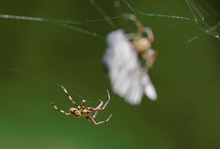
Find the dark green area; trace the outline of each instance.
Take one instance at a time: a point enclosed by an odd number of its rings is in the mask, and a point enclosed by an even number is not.
[[[5,149],[66,149],[70,148],[79,149],[120,149],[124,148],[131,149],[220,149],[220,126],[220,82],[219,53],[220,41],[209,35],[199,30],[195,22],[185,20],[137,15],[143,24],[152,28],[155,38],[153,46],[159,53],[157,61],[150,74],[158,94],[158,100],[153,102],[144,97],[140,106],[131,106],[125,103],[122,99],[111,93],[111,101],[107,108],[97,116],[97,121],[106,119],[110,114],[114,114],[108,123],[96,126],[89,122],[84,118],[67,117],[56,111],[50,104],[52,102],[62,109],[66,111],[72,106],[62,89],[52,83],[46,82],[50,80],[66,87],[76,102],[80,103],[82,99],[70,90],[77,92],[88,101],[87,106],[96,106],[100,97],[105,102],[106,89],[111,89],[110,83],[101,63],[103,54],[106,48],[106,41],[84,33],[47,23],[16,20],[0,19],[0,48],[1,52],[0,57],[0,148]],[[21,1],[0,0],[0,14],[6,14],[30,16],[58,19],[81,21],[86,20],[101,19],[104,17],[87,1],[63,1],[57,2],[51,0],[35,1],[19,0]],[[180,16],[193,18],[191,13],[184,0],[153,1],[155,0],[141,1],[129,0],[130,5],[143,12],[149,13]],[[103,21],[76,26],[82,29],[97,33],[105,37],[109,32],[115,30]],[[122,7],[120,10],[115,8],[112,1],[104,1],[98,0],[98,4],[110,17],[119,16],[122,12],[131,13],[124,3],[121,3]],[[219,18],[210,7],[203,7],[209,20]],[[115,19],[114,22],[119,26],[127,28],[131,24],[120,19]],[[198,35],[198,39],[186,44],[191,38]],[[5,68],[5,66],[12,68],[13,70]]]

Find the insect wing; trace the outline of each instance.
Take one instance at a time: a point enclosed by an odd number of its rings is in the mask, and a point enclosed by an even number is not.
[[[145,94],[148,98],[152,100],[156,100],[157,98],[157,94],[153,84],[152,83],[149,76],[146,74],[142,76],[144,77],[143,78],[144,90]]]

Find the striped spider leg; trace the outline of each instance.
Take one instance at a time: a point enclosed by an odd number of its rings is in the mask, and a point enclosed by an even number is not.
[[[154,36],[152,30],[148,27],[144,27],[140,21],[139,21],[135,15],[129,14],[124,14],[123,17],[132,21],[135,23],[139,31],[140,32],[135,33],[131,33],[127,34],[128,39],[130,39],[132,45],[137,52],[146,62],[147,71],[149,71],[151,67],[152,67],[156,60],[157,54],[157,53],[155,50],[151,49],[151,44],[154,40]],[[147,37],[144,36],[144,34],[147,34]]]
[[[100,111],[104,110],[108,103],[109,103],[110,99],[110,95],[108,89],[107,92],[108,99],[104,105],[105,106],[101,107],[103,104],[103,103],[100,99],[100,104],[95,108],[91,110],[95,112],[93,116],[92,117],[90,116],[85,117],[90,121],[94,123],[96,125],[98,125],[106,122],[111,118],[112,114],[104,121],[97,122],[94,120],[96,117],[99,111]]]
[[[89,107],[84,107],[84,106],[86,102],[86,100],[81,100],[83,101],[79,104],[81,105],[76,104],[76,103],[72,98],[66,89],[62,86],[61,86],[66,94],[67,94],[68,98],[69,98],[71,103],[77,107],[78,108],[70,108],[68,113],[60,109],[52,103],[51,103],[54,108],[58,111],[66,115],[67,116],[71,115],[71,114],[77,117],[84,117],[88,119],[89,122],[90,120],[93,124],[98,125],[103,123],[108,122],[112,115],[110,115],[107,119],[103,121],[97,122],[94,120],[96,117],[99,111],[100,111],[104,110],[108,103],[109,103],[110,99],[110,95],[107,89],[108,100],[107,100],[104,105],[104,102],[100,100],[100,101],[99,105],[95,108]],[[92,114],[94,111],[95,113],[92,116]]]

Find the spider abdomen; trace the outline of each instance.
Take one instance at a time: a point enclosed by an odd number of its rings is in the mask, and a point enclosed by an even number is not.
[[[70,113],[71,113],[76,116],[81,116],[81,112],[76,108],[71,108],[69,109]]]

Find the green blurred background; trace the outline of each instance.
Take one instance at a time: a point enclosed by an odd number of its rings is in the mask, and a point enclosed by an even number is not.
[[[98,149],[104,148],[108,149],[117,148],[137,149],[141,148],[152,149],[184,149],[188,148],[199,149],[220,149],[220,81],[219,54],[220,41],[211,36],[200,31],[195,22],[185,20],[137,15],[143,24],[153,29],[155,40],[153,47],[159,54],[157,61],[150,75],[158,93],[158,100],[153,102],[144,97],[141,104],[137,106],[128,105],[122,99],[111,93],[111,102],[104,111],[100,112],[96,120],[105,120],[110,114],[114,114],[109,122],[102,125],[96,126],[89,122],[84,118],[67,117],[54,110],[50,103],[54,103],[60,108],[66,111],[72,106],[62,89],[49,81],[64,85],[69,91],[76,102],[80,103],[82,99],[72,91],[76,92],[88,101],[87,106],[96,106],[101,98],[106,95],[106,89],[111,89],[109,79],[102,66],[102,57],[106,47],[106,41],[81,32],[46,23],[16,20],[0,19],[0,98],[0,149]],[[103,19],[102,15],[87,1],[71,0],[64,1],[42,0],[22,0],[16,1],[0,0],[0,13],[18,15],[42,17],[46,18],[83,21],[84,20]],[[144,1],[128,0],[130,5],[140,11],[157,14],[182,16],[192,18],[192,15],[184,0],[178,0],[156,1],[152,0]],[[118,16],[122,13],[132,13],[123,2],[118,10],[113,4],[114,0],[103,1],[97,0],[98,5],[110,16]],[[78,25],[79,28],[100,34],[104,37],[114,29],[103,21]],[[216,7],[210,2],[202,6],[210,25],[214,25],[219,17]],[[113,21],[121,27],[128,26],[120,18]],[[185,43],[198,34],[198,39],[186,44]],[[16,70],[7,69],[3,66],[9,67]]]

